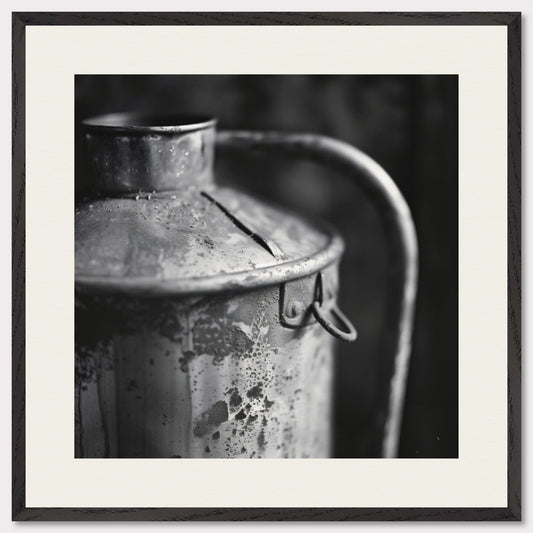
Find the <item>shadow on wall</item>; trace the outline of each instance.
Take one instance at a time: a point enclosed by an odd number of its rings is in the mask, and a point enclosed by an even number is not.
[[[420,251],[420,281],[413,349],[400,446],[400,457],[457,457],[458,451],[458,261],[457,76],[92,76],[76,76],[76,196],[83,197],[89,182],[80,126],[81,120],[95,114],[122,111],[196,112],[217,117],[220,129],[276,130],[320,133],[344,140],[368,153],[387,170],[399,186],[411,208],[418,232]],[[250,154],[227,154],[217,160],[217,180],[307,215],[325,219],[337,227],[346,241],[346,251],[341,266],[340,306],[355,323],[360,335],[355,344],[339,344],[335,385],[335,456],[340,457],[376,457],[381,453],[379,407],[386,399],[391,362],[382,343],[384,314],[387,305],[387,249],[378,215],[360,190],[329,169],[309,163]]]

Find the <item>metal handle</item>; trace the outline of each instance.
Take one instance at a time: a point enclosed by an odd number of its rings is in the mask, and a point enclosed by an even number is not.
[[[318,323],[333,336],[339,339],[349,342],[355,341],[357,334],[356,330],[352,323],[335,304],[329,311],[340,325],[344,329],[340,329],[332,323],[333,322],[326,317],[322,309],[323,301],[323,287],[322,274],[320,271],[317,276],[315,290],[315,298],[311,306],[311,310]]]
[[[392,334],[391,343],[394,347],[394,368],[391,380],[384,434],[382,453],[384,457],[395,457],[397,453],[411,345],[417,282],[417,261],[418,251],[416,233],[409,208],[397,186],[383,168],[366,154],[347,143],[321,135],[307,134],[289,134],[276,132],[222,131],[217,134],[217,146],[222,147],[267,151],[271,150],[320,162],[335,168],[347,176],[364,189],[377,208],[383,222],[388,239],[392,262],[396,268],[390,270],[395,283],[402,288],[398,301],[387,305],[386,332]]]
[[[333,336],[342,340],[350,342],[355,340],[357,336],[357,333],[354,326],[336,305],[329,312],[335,317],[338,322],[340,322],[345,330],[337,328],[322,312],[321,305],[318,301],[314,301],[311,308],[313,314],[316,319],[323,327],[327,331]]]

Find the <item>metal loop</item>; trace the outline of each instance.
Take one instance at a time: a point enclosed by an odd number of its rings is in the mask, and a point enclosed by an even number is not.
[[[321,326],[333,336],[344,341],[351,342],[355,340],[357,336],[357,333],[355,328],[348,318],[344,315],[336,305],[331,309],[331,313],[347,332],[338,328],[323,314],[320,302],[316,299],[312,305],[311,309],[314,316]]]

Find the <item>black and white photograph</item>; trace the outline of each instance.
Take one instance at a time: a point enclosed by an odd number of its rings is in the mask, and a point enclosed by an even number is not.
[[[12,12],[12,216],[11,501],[13,521],[321,521],[521,521],[521,12],[307,11],[100,11],[92,11]]]
[[[253,76],[160,76],[78,75],[75,79],[76,130],[75,303],[76,458],[199,458],[458,457],[457,334],[458,323],[457,178],[458,76]]]

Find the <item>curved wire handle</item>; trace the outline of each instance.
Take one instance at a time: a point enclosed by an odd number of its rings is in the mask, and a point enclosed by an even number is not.
[[[277,132],[222,131],[217,134],[217,146],[241,149],[267,151],[272,150],[316,161],[335,168],[352,179],[355,184],[363,188],[374,203],[383,221],[395,267],[393,273],[402,287],[401,301],[399,306],[389,305],[386,326],[394,331],[395,341],[395,351],[394,368],[390,386],[387,417],[385,425],[382,454],[386,458],[396,457],[397,452],[410,355],[417,284],[417,271],[418,251],[416,233],[408,205],[394,182],[384,169],[366,154],[347,143],[326,136],[311,134],[292,134]]]
[[[311,307],[311,311],[319,324],[334,337],[347,342],[352,342],[356,340],[357,336],[357,331],[349,319],[341,311],[336,304],[328,312],[336,319],[337,323],[341,325],[342,329],[336,326],[322,311],[323,295],[323,288],[322,273],[318,272],[316,280],[315,297]]]

